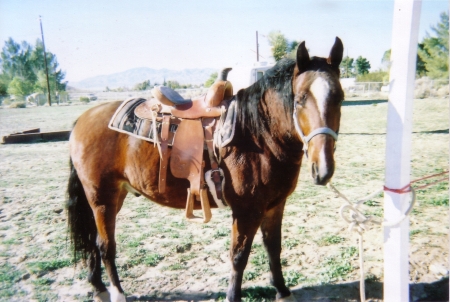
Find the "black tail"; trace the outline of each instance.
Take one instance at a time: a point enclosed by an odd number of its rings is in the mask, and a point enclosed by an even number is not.
[[[76,262],[78,256],[80,255],[82,259],[87,260],[88,256],[93,252],[96,247],[96,242],[97,232],[93,212],[89,204],[76,170],[71,159],[70,160],[70,174],[67,191],[67,202],[66,206],[68,211],[68,224],[70,236],[74,251],[74,261]]]

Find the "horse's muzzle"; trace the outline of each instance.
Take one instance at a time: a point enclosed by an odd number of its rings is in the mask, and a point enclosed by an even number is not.
[[[334,173],[334,162],[333,164],[329,164],[325,167],[321,167],[315,162],[314,161],[311,165],[311,172],[314,183],[314,184],[319,185],[326,185],[331,179]]]

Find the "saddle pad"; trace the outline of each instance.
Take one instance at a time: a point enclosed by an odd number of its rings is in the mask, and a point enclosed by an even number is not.
[[[153,127],[153,121],[148,119],[137,117],[134,110],[141,104],[148,100],[141,98],[132,98],[124,101],[115,112],[108,125],[109,129],[130,135],[134,137],[155,143]],[[172,146],[174,135],[178,126],[175,124],[170,124],[168,145]],[[156,130],[158,134],[158,141],[161,142],[161,121],[156,120]]]
[[[237,107],[235,98],[233,98],[228,106],[227,110],[224,110],[219,122],[218,127],[214,135],[214,141],[215,147],[220,148],[226,147],[234,138],[236,121],[237,115]]]

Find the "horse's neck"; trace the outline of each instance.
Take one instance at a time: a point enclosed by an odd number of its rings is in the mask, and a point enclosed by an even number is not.
[[[245,144],[252,140],[257,148],[264,150],[264,153],[275,158],[279,161],[296,162],[300,162],[302,145],[295,131],[292,126],[292,117],[287,113],[281,100],[275,101],[268,101],[261,100],[262,103],[257,105],[265,111],[259,116],[260,129],[260,133],[256,134],[252,134],[246,131],[241,132],[244,137],[242,141]]]

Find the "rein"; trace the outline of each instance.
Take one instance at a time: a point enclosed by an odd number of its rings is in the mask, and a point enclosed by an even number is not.
[[[334,131],[331,129],[327,127],[321,127],[316,129],[311,132],[306,136],[304,134],[300,127],[299,122],[297,118],[297,107],[295,103],[294,108],[293,117],[295,128],[297,132],[300,136],[303,143],[303,150],[305,154],[306,158],[308,158],[308,149],[309,141],[315,136],[319,134],[327,134],[333,137],[336,142],[338,139],[338,134]]]

